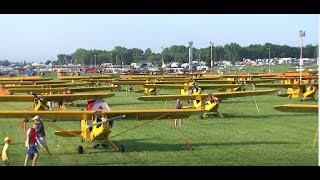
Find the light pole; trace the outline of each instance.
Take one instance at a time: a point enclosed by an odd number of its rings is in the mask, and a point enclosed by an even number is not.
[[[110,66],[112,63],[112,53],[110,53]]]
[[[96,55],[94,55],[95,57],[95,69],[96,67]]]
[[[269,68],[269,73],[271,73],[270,68],[271,55],[270,51],[271,53],[271,48],[270,47],[266,49],[270,50],[269,51],[269,62],[268,60]]]
[[[305,37],[305,31],[299,30],[300,42],[300,59],[299,63],[300,67],[300,84],[302,84],[302,67],[303,63],[302,56],[303,58],[302,51],[303,41],[303,37]]]
[[[213,52],[212,54],[213,50],[212,47],[214,43],[213,44],[210,40],[211,54],[211,73],[213,73],[213,65],[214,67],[213,62]]]
[[[193,42],[191,41],[192,42],[188,42],[189,46],[189,71],[191,71],[192,67],[192,58],[193,60],[192,48]]]
[[[164,61],[163,52],[164,48],[162,47],[161,46],[162,52],[161,51],[162,61],[162,66],[164,66]]]

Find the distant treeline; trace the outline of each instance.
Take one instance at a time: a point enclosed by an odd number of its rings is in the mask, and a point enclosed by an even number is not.
[[[103,63],[122,64],[127,65],[136,62],[147,61],[160,66],[163,60],[166,63],[174,61],[182,63],[187,63],[189,60],[189,50],[187,46],[179,45],[174,45],[170,47],[162,48],[162,53],[155,53],[149,47],[145,50],[137,48],[128,49],[124,47],[117,46],[111,51],[92,49],[94,50],[88,50],[80,48],[71,54],[59,54],[56,61],[52,61],[54,65],[58,65],[72,63],[72,64],[99,65]],[[300,47],[292,47],[285,45],[276,45],[269,43],[262,45],[256,44],[245,47],[241,47],[238,43],[231,43],[224,46],[211,46],[199,49],[193,47],[193,60],[198,60],[205,61],[209,66],[211,61],[211,47],[212,47],[212,57],[213,61],[226,60],[234,62],[243,60],[244,59],[257,59],[274,58],[291,57],[296,58],[300,58]],[[312,58],[317,58],[317,50],[318,46],[307,45],[303,47],[303,57]]]

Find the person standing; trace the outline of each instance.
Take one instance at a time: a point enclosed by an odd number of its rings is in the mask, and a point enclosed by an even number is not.
[[[178,98],[174,106],[174,109],[182,109],[183,107],[183,106],[179,99]],[[175,119],[175,123],[174,124],[176,128],[177,124],[177,120],[178,121],[180,126],[181,126],[182,120],[183,119]]]
[[[10,137],[5,137],[4,140],[5,143],[4,146],[2,150],[2,161],[3,161],[5,166],[9,166],[9,161],[10,163],[9,158],[9,154],[8,150],[10,143],[11,145],[11,141]]]
[[[36,163],[38,159],[39,155],[39,153],[36,147],[36,133],[37,125],[35,122],[26,132],[26,141],[25,139],[26,155],[24,165],[26,167],[30,159],[31,161],[32,159],[32,166],[36,166]]]
[[[49,156],[51,155],[48,148],[46,140],[46,136],[45,132],[44,125],[39,116],[35,116],[33,119],[35,123],[36,125],[37,123],[36,135],[37,133],[36,138],[36,140],[38,144],[42,147],[44,147]]]

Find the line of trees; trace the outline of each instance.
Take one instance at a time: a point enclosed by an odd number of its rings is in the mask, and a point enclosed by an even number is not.
[[[53,61],[53,65],[59,65],[71,63],[74,64],[95,65],[99,65],[103,63],[110,63],[118,65],[125,64],[123,65],[128,65],[134,62],[148,61],[160,66],[163,60],[166,64],[173,61],[184,63],[189,62],[189,51],[187,46],[179,45],[174,45],[170,47],[163,48],[161,53],[154,53],[149,47],[145,50],[137,48],[128,49],[124,47],[118,46],[109,51],[103,50],[88,50],[80,48],[70,55],[66,54],[61,54],[57,55],[57,60]],[[257,59],[274,58],[291,57],[296,58],[300,58],[300,47],[292,47],[285,45],[276,45],[269,43],[263,44],[265,45],[256,44],[243,47],[236,43],[231,43],[223,46],[212,46],[212,58],[214,61],[225,60],[231,61],[232,63],[246,59]],[[210,66],[211,58],[211,46],[198,49],[193,47],[193,60],[199,60],[207,62]],[[313,46],[309,44],[303,47],[303,57],[313,58],[317,58],[317,50],[318,46]]]

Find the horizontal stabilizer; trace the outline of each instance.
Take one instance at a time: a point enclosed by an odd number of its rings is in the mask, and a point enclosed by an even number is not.
[[[67,137],[76,137],[80,135],[82,131],[80,130],[67,130],[65,131],[54,131],[54,134],[58,136]]]

